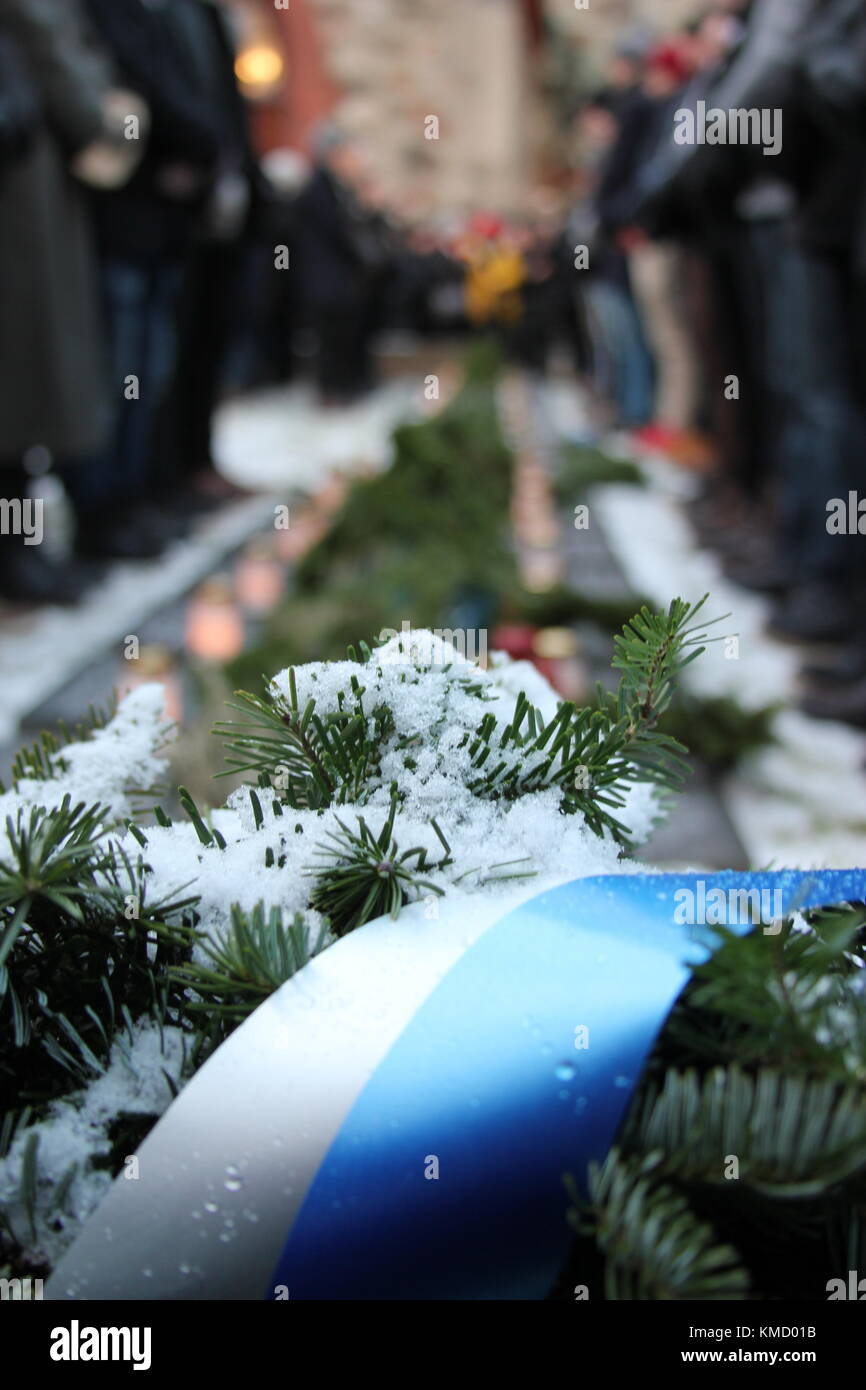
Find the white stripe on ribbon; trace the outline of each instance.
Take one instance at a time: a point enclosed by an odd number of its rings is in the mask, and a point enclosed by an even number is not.
[[[118,1178],[46,1285],[47,1299],[104,1300],[261,1299],[296,1214],[323,1159],[360,1092],[411,1018],[463,953],[509,910],[538,893],[535,879],[503,895],[450,898],[440,909],[440,920],[427,921],[422,903],[403,909],[398,920],[378,919],[328,948],[251,1015],[201,1068],[139,1148],[138,1179]]]

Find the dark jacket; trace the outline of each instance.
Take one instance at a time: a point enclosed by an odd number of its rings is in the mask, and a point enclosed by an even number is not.
[[[601,175],[596,197],[596,204],[602,230],[612,232],[637,221],[646,203],[645,180],[653,159],[660,147],[670,139],[673,128],[673,114],[679,103],[678,97],[663,100],[653,99],[638,91],[634,93],[622,110],[620,130]]]
[[[221,41],[215,34],[213,55],[204,55],[188,40],[184,11],[199,6],[199,0],[85,0],[94,25],[111,54],[124,84],[141,94],[151,110],[151,127],[143,159],[131,181],[121,189],[93,194],[99,240],[107,255],[135,258],[163,257],[181,254],[188,245],[217,172],[224,143],[224,110],[208,85],[203,57],[215,57],[212,64],[229,61],[217,46]],[[183,196],[169,196],[164,185],[167,169],[181,165],[187,168],[194,186]],[[202,8],[202,18],[210,27],[214,18]]]
[[[712,89],[708,99],[713,106],[781,109],[783,136],[781,154],[768,159],[754,146],[705,147],[692,151],[668,187],[686,205],[700,209],[707,228],[717,227],[733,215],[739,195],[769,176],[786,182],[796,196],[791,226],[803,245],[814,251],[849,257],[866,270],[866,67],[866,17],[861,0],[761,0],[754,6],[743,49]]]
[[[318,167],[296,202],[297,234],[296,266],[300,294],[304,302],[313,307],[355,309],[364,306],[390,264],[392,254],[387,230],[380,219],[360,208],[352,196],[326,167]]]
[[[801,125],[790,176],[800,196],[796,223],[801,239],[811,248],[845,254],[860,277],[866,276],[866,10],[862,0],[825,0],[803,44],[796,75]]]
[[[0,178],[5,164],[24,154],[41,123],[41,104],[38,89],[18,44],[12,36],[0,30]]]
[[[77,0],[0,0],[0,33],[11,36],[39,99],[39,120],[20,156],[5,163],[0,182],[0,459],[12,460],[37,443],[46,446],[63,460],[101,446],[109,421],[96,282],[95,259],[85,193],[68,172],[70,158],[102,133],[102,99],[112,77],[105,59],[90,41]]]
[[[719,70],[699,75],[682,98],[682,105],[694,109],[698,100],[705,100],[708,107],[783,110],[783,143],[781,156],[766,157],[759,147],[733,144],[678,145],[672,138],[658,150],[643,180],[640,220],[651,230],[698,227],[707,240],[725,240],[726,230],[737,218],[734,199],[754,180],[788,178],[788,161],[796,146],[797,107],[800,99],[797,64],[803,43],[808,43],[814,16],[825,0],[756,0],[750,8],[743,41]]]

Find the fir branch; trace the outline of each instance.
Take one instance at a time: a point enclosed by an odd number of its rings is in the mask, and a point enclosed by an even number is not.
[[[814,1077],[862,1082],[866,1074],[866,1012],[863,1008],[863,934],[866,913],[859,904],[808,915],[808,924],[799,924],[789,917],[769,930],[759,928],[742,937],[719,925],[706,928],[717,944],[710,957],[693,969],[693,982],[668,1024],[670,1043],[699,1057],[702,1053],[750,1064],[776,1067]]]
[[[194,990],[198,998],[190,1003],[190,1010],[233,1023],[238,1023],[323,949],[327,935],[322,927],[315,935],[299,913],[288,926],[284,925],[281,908],[273,905],[268,912],[261,900],[248,914],[235,903],[231,909],[231,924],[226,934],[214,940],[204,936],[198,938],[206,962],[193,961],[170,970],[170,976],[183,987]]]
[[[262,698],[239,690],[229,706],[249,716],[243,721],[222,721],[215,726],[215,733],[226,739],[227,771],[217,775],[226,776],[240,771],[257,773],[259,787],[272,787],[286,804],[301,810],[363,800],[367,780],[377,770],[382,742],[393,727],[393,715],[382,705],[368,716],[363,705],[364,689],[355,676],[351,681],[350,707],[320,716],[312,699],[300,710],[294,671],[290,669],[287,694],[271,690]]]
[[[707,632],[694,620],[706,600],[693,605],[676,599],[667,611],[654,614],[644,607],[617,638],[613,665],[624,672],[616,694],[598,692],[596,705],[578,709],[565,701],[548,724],[523,695],[518,696],[512,720],[496,742],[494,716],[485,716],[468,746],[473,766],[484,771],[468,784],[477,795],[513,799],[544,787],[557,786],[562,793],[561,808],[566,814],[582,813],[594,834],[610,833],[624,846],[630,842],[627,828],[614,813],[624,805],[631,784],[647,782],[664,792],[678,789],[688,769],[682,757],[686,751],[678,742],[658,729],[658,720],[669,705],[679,675],[703,650]]]
[[[316,879],[309,898],[310,905],[327,917],[334,934],[340,937],[387,911],[394,918],[412,894],[431,893],[441,896],[443,889],[419,876],[428,869],[442,869],[451,863],[447,846],[445,857],[428,866],[426,849],[414,848],[401,852],[392,836],[397,806],[395,799],[379,834],[374,834],[363,817],[359,816],[357,833],[339,820],[340,830],[327,838],[330,842],[314,851],[328,862],[323,866],[308,869],[307,873]],[[435,833],[445,845],[440,829],[434,823]]]
[[[6,826],[10,849],[9,856],[0,860],[0,922],[3,926],[0,942],[0,967],[5,964],[34,907],[43,907],[80,921],[84,901],[94,894],[94,875],[109,863],[109,856],[98,843],[104,809],[99,806],[85,807],[82,802],[73,807],[68,794],[57,808],[30,807],[29,817],[21,809],[14,821],[7,816]]]
[[[604,1299],[621,1301],[652,1300],[736,1301],[748,1298],[749,1278],[734,1247],[719,1243],[711,1225],[696,1218],[685,1198],[657,1177],[655,1158],[625,1159],[613,1148],[602,1165],[589,1165],[589,1205],[576,1204],[569,1212],[569,1222],[579,1235],[591,1235],[604,1258]],[[577,1202],[573,1183],[569,1187]]]
[[[178,790],[178,798],[183,809],[193,824],[199,841],[206,847],[211,847],[215,846],[222,850],[226,849],[226,842],[220,831],[212,825],[207,824],[204,817],[198,808],[193,797],[186,787],[180,786]]]
[[[190,950],[187,931],[197,900],[194,896],[148,901],[148,872],[142,860],[133,863],[124,849],[103,836],[102,807],[72,807],[68,798],[50,812],[38,806],[6,824],[11,853],[0,864],[0,918],[4,955],[0,971],[0,1109],[15,1101],[21,1072],[27,1075],[29,1097],[47,1098],[100,1072],[130,1024],[130,1007],[138,1014],[151,1011],[156,990],[155,976]]]
[[[762,1069],[753,1077],[735,1066],[715,1069],[702,1078],[695,1071],[666,1071],[662,1085],[650,1087],[642,1097],[639,1111],[631,1116],[623,1146],[634,1152],[660,1154],[658,1170],[668,1177],[717,1185],[732,1193],[744,1186],[774,1198],[815,1197],[866,1168],[866,1104],[858,1086],[839,1087],[832,1083]],[[737,1183],[731,1182],[730,1163],[735,1158]]]
[[[32,745],[23,747],[17,751],[12,764],[12,784],[17,787],[19,782],[26,779],[49,781],[67,770],[62,751],[68,744],[88,741],[98,732],[104,729],[117,712],[117,697],[113,696],[104,710],[90,704],[86,715],[71,730],[63,721],[59,721],[56,734],[45,730]]]

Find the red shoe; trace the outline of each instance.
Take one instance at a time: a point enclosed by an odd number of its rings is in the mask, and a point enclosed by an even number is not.
[[[646,448],[664,451],[675,439],[677,431],[658,422],[654,422],[644,426],[637,430],[632,432],[632,437],[637,443]]]
[[[675,428],[656,422],[633,432],[632,437],[642,447],[666,454],[672,461],[700,472],[708,471],[716,461],[716,452],[710,440],[698,431]]]

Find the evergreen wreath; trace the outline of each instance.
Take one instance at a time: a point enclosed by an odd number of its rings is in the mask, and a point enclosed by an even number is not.
[[[0,1034],[0,1274],[48,1274],[136,1146],[196,1069],[250,1012],[336,939],[412,902],[496,892],[515,877],[544,883],[629,868],[621,857],[647,834],[687,772],[684,747],[707,722],[698,704],[673,705],[680,676],[708,639],[702,607],[677,600],[663,613],[641,608],[614,643],[618,687],[581,708],[557,700],[531,667],[498,659],[484,672],[425,630],[348,651],[348,660],[299,664],[234,700],[234,718],[219,726],[229,772],[249,779],[220,810],[204,809],[181,787],[182,820],[173,822],[161,807],[161,692],[149,687],[18,754],[10,788],[0,793]],[[609,1299],[825,1298],[829,1279],[866,1263],[863,1229],[866,1130],[862,904],[788,920],[779,934],[738,937],[718,928],[716,949],[680,998],[646,1067],[615,1148],[589,1176],[588,1201],[563,1191],[563,1216],[574,1228],[574,1251],[551,1296],[569,1298],[589,1283]],[[504,540],[510,460],[496,424],[492,360],[482,352],[470,366],[466,386],[436,420],[397,431],[397,461],[388,475],[354,486],[339,522],[301,567],[299,600],[282,613],[292,634],[306,613],[330,656],[352,594],[355,626],[374,632],[406,609],[429,623],[451,619],[458,604],[514,590],[514,565]],[[568,622],[580,597],[563,592],[518,600],[529,619]],[[764,729],[724,710],[726,734],[712,746],[719,765],[732,745],[760,742]],[[564,486],[571,490],[610,476],[609,460],[578,457]],[[270,670],[285,660],[287,644],[278,618],[265,649]],[[335,621],[321,636],[322,604]]]
[[[419,898],[488,891],[512,876],[608,870],[658,813],[658,798],[681,785],[684,749],[658,728],[683,667],[698,655],[707,634],[698,609],[676,600],[664,614],[641,611],[616,642],[619,689],[585,710],[555,702],[545,713],[523,688],[533,673],[511,663],[480,671],[428,633],[404,634],[379,648],[362,647],[347,660],[283,672],[261,697],[238,696],[239,719],[221,727],[231,763],[251,776],[222,811],[204,812],[184,793],[185,820],[174,824],[157,805],[147,825],[133,814],[159,766],[155,690],[138,690],[113,716],[21,756],[5,802],[6,836],[0,859],[0,1079],[4,1116],[0,1132],[3,1262],[10,1272],[47,1273],[130,1152],[205,1057],[249,1012],[335,938]],[[866,1125],[862,907],[850,905],[788,921],[779,934],[739,937],[717,928],[717,948],[679,1000],[642,1079],[616,1148],[590,1176],[589,1202],[572,1197],[573,1257],[553,1296],[569,1297],[590,1281],[612,1299],[824,1298],[828,1278],[862,1260]],[[504,861],[485,862],[491,826],[510,848]],[[564,859],[544,861],[543,841],[555,841]],[[75,785],[104,792],[93,801],[74,795]],[[246,891],[221,909],[229,882]],[[738,1182],[725,1180],[730,1157],[738,1160]]]

